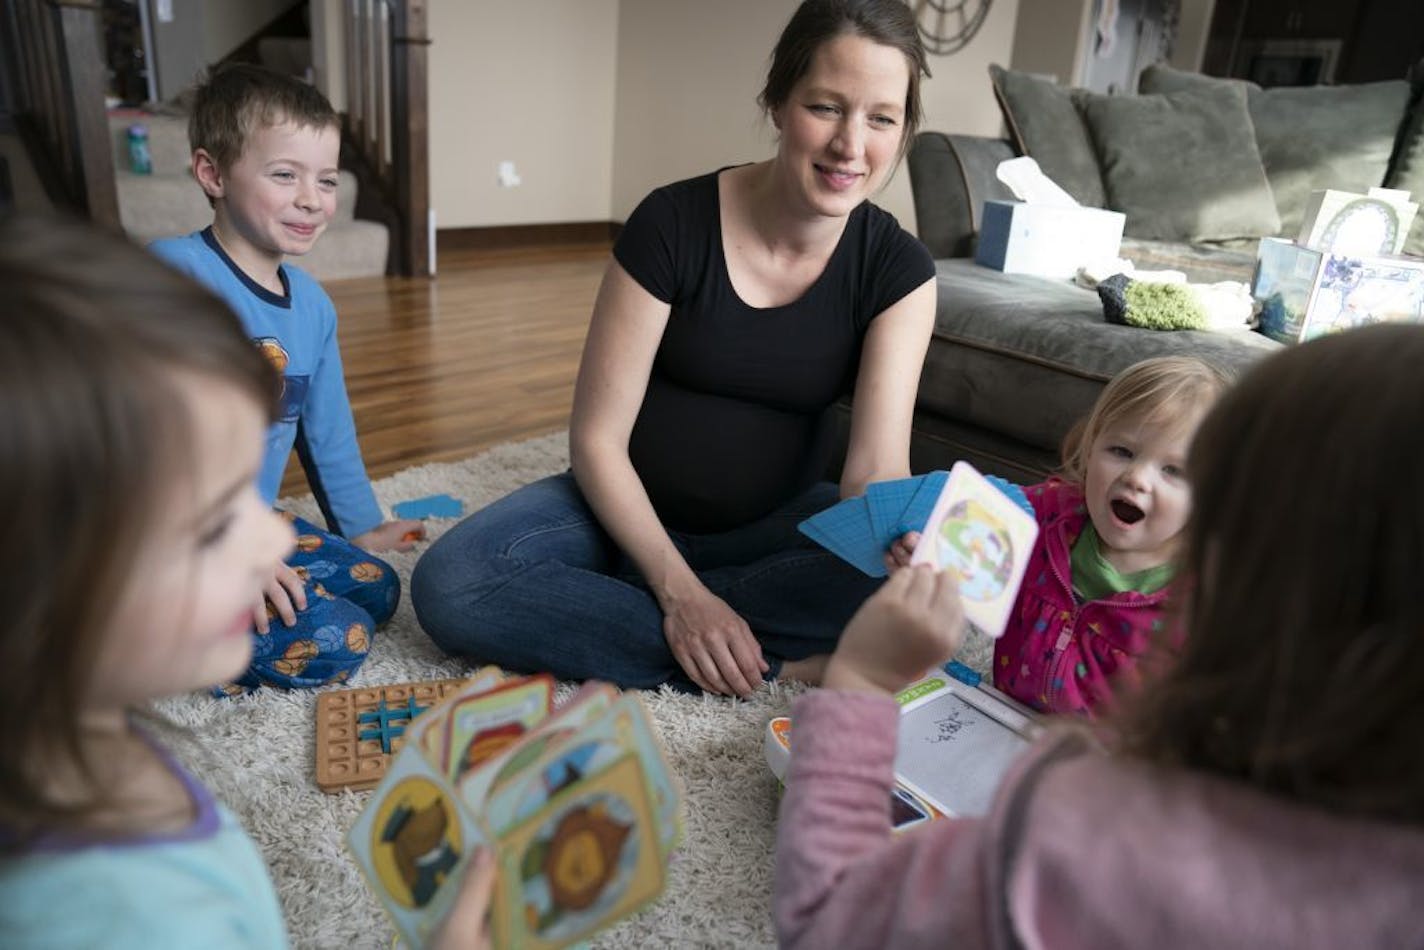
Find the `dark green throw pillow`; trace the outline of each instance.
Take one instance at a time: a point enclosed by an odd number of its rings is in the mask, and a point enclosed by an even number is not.
[[[1281,228],[1256,144],[1243,89],[1233,86],[1219,86],[1163,95],[1111,96],[1085,94],[1079,100],[1099,158],[1110,207],[1126,214],[1125,235],[1138,238],[1174,241],[1207,241],[1273,235]]]
[[[1361,193],[1384,182],[1391,155],[1410,95],[1410,84],[1403,80],[1340,86],[1285,87],[1265,89],[1252,83],[1216,78],[1155,65],[1143,71],[1138,87],[1142,93],[1171,93],[1188,89],[1232,88],[1245,89],[1257,143],[1282,223],[1281,235],[1294,239],[1300,228],[1305,207],[1312,191],[1330,188]]]
[[[1022,154],[1034,158],[1044,173],[1082,204],[1095,207],[1104,206],[1105,194],[1097,159],[1075,100],[1081,93],[1036,76],[991,65],[989,70],[995,94],[1016,149]]]

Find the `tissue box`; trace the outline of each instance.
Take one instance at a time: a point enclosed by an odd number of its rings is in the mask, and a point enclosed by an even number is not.
[[[1424,260],[1404,257],[1358,257],[1334,254],[1274,238],[1263,238],[1260,245],[1251,295],[1261,302],[1260,329],[1265,335],[1285,343],[1301,342],[1328,333],[1379,322],[1394,321],[1424,322]]]
[[[1111,260],[1118,257],[1125,218],[1122,213],[1095,208],[993,200],[985,202],[975,259],[978,264],[1008,273],[1020,273],[1060,279],[1072,279],[1079,267],[1100,260]]]

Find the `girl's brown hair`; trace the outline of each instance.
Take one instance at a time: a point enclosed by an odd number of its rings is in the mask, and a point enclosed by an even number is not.
[[[270,409],[276,400],[276,377],[221,301],[131,243],[83,224],[55,218],[16,217],[0,222],[0,281],[8,300],[0,327],[0,520],[11,540],[0,557],[0,599],[8,614],[0,630],[0,722],[5,723],[7,752],[0,763],[0,842],[13,849],[31,835],[64,826],[105,803],[82,752],[79,710],[110,611],[130,581],[131,559],[183,469],[182,447],[192,439],[179,373],[192,373],[215,385],[232,385]],[[76,801],[56,802],[46,791],[46,776],[76,774],[90,791]]]
[[[926,54],[914,15],[902,0],[805,0],[795,11],[776,44],[765,84],[758,97],[758,103],[768,115],[787,102],[794,87],[809,70],[816,52],[826,43],[844,34],[856,35],[900,51],[906,59],[909,71],[900,144],[897,159],[904,157],[922,120],[920,79],[930,76]]]
[[[1101,393],[1089,415],[1069,432],[1062,447],[1062,475],[1070,481],[1080,485],[1085,481],[1088,461],[1094,442],[1102,432],[1126,420],[1137,420],[1150,425],[1168,427],[1179,425],[1195,411],[1210,406],[1231,383],[1231,375],[1207,361],[1192,356],[1170,356],[1147,359],[1130,366],[1113,377]]]
[[[1180,607],[1187,634],[1181,656],[1122,716],[1124,750],[1160,762],[1235,778],[1284,797],[1370,818],[1424,823],[1424,760],[1417,753],[1424,724],[1424,597],[1424,498],[1410,480],[1424,469],[1424,327],[1395,325],[1360,329],[1308,343],[1269,358],[1228,392],[1200,428],[1187,463],[1194,488],[1194,510],[1187,532],[1183,570],[1195,580]]]

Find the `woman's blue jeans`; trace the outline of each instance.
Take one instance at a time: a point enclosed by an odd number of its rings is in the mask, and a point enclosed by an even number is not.
[[[602,679],[625,687],[648,688],[664,683],[689,692],[699,689],[680,668],[664,639],[662,609],[635,567],[601,526],[569,472],[535,482],[480,510],[439,538],[415,565],[410,587],[412,603],[422,628],[445,650],[515,671],[548,672],[562,679]],[[880,584],[797,532],[797,523],[838,501],[837,487],[821,482],[773,513],[739,529],[706,536],[669,532],[674,543],[708,589],[744,618],[761,645],[774,677],[783,661],[832,652],[848,618]]]

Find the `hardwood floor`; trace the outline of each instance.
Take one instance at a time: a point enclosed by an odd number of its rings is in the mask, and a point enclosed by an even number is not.
[[[611,245],[600,243],[497,250],[454,250],[438,254],[435,279],[373,278],[332,282],[324,285],[336,306],[347,387],[368,472],[373,480],[424,462],[461,460],[500,442],[539,435],[566,427],[578,361],[597,289]],[[283,482],[283,495],[308,491],[294,453]]]

